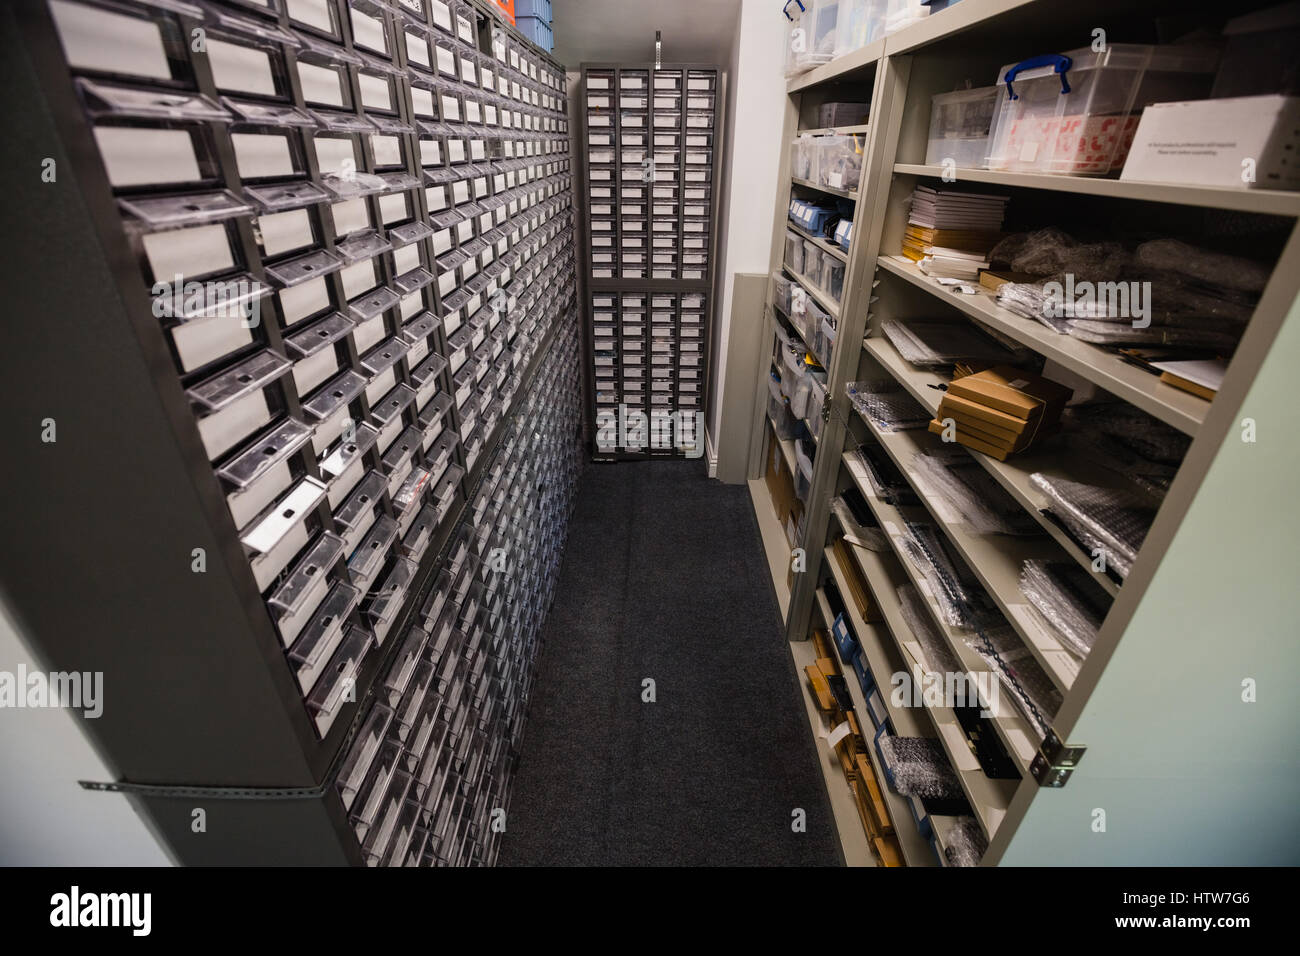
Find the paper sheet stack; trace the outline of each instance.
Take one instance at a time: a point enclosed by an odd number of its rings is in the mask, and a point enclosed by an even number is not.
[[[980,269],[988,268],[987,254],[1002,237],[1002,227],[1008,197],[952,189],[918,185],[913,192],[908,221],[902,244],[903,255],[916,262],[927,275],[975,280]]]

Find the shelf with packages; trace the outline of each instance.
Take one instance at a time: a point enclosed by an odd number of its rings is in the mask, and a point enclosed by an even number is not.
[[[971,295],[950,292],[923,272],[915,263],[900,255],[881,255],[877,261],[879,266],[917,287],[928,291],[938,299],[1052,360],[1188,435],[1195,435],[1209,410],[1210,402],[1162,382],[1156,377],[1128,363],[1118,356],[1092,345],[1055,332],[1041,323],[1020,316],[999,306],[984,290]]]
[[[795,185],[827,194],[854,201],[856,202],[859,195],[857,190],[850,191],[829,186],[797,178],[792,177],[791,182]]]
[[[780,302],[798,282],[851,346],[821,357],[830,409],[804,505],[802,536],[812,574],[789,578],[787,638],[812,640],[831,606],[863,634],[857,665],[901,661],[979,677],[980,694],[999,695],[998,716],[977,720],[968,707],[927,707],[920,736],[937,735],[990,842],[971,854],[972,821],[936,817],[927,838],[942,860],[989,864],[1041,851],[1020,827],[1028,810],[1059,813],[1047,789],[1064,779],[1028,770],[1049,731],[1065,742],[1101,688],[1123,686],[1115,671],[1120,641],[1160,639],[1160,619],[1145,613],[1148,601],[1167,607],[1166,574],[1190,581],[1180,523],[1207,510],[1203,495],[1256,397],[1250,388],[1300,302],[1300,190],[1288,191],[1291,164],[1268,160],[1257,184],[1244,185],[1232,157],[1172,156],[1165,141],[1198,143],[1234,97],[1253,97],[1258,118],[1240,121],[1243,134],[1274,142],[1285,127],[1292,12],[1268,0],[1253,0],[1224,17],[1164,0],[1101,0],[1086,9],[1048,0],[968,0],[931,6],[910,0],[815,0],[787,10],[786,105],[778,180],[790,210],[774,209],[768,302]],[[1110,276],[1145,286],[1135,314],[1153,321],[1128,329],[1095,313],[1029,315],[1058,283],[1081,301]],[[845,269],[836,310],[829,310],[806,257]],[[852,222],[842,258],[819,235],[813,211]],[[879,608],[840,606],[833,592],[863,577]],[[1050,419],[991,386],[1037,397],[1058,389]],[[940,405],[964,433],[954,446],[939,435]],[[856,166],[857,178],[827,178],[825,158]],[[1108,27],[1105,50],[1084,47],[1094,22]],[[843,532],[862,575],[845,574]],[[755,407],[750,446],[769,419]],[[774,330],[799,349],[801,340],[776,320]],[[864,674],[866,704],[883,713]],[[819,184],[857,186],[847,198]],[[1111,745],[1124,730],[1108,716]],[[967,374],[984,377],[955,387],[951,378]],[[982,353],[975,338],[997,341]]]
[[[847,251],[835,243],[822,236],[815,235],[807,231],[791,220],[787,225],[787,229],[813,244],[823,251],[845,262],[849,261]]]
[[[852,78],[856,74],[871,68],[883,57],[885,50],[885,39],[881,38],[812,69],[787,81],[787,93],[794,94],[815,87]]]
[[[892,789],[874,757],[869,762],[877,785],[886,805],[906,863],[910,866],[935,866],[935,857],[927,840],[920,832],[907,800]],[[873,675],[898,673],[902,665],[891,638],[881,633],[884,626],[865,623],[851,602],[845,606],[858,643],[867,655]],[[897,734],[905,736],[923,736],[921,723],[909,709],[894,706],[891,694],[882,689],[881,695],[889,714],[890,723]],[[870,720],[868,706],[859,682],[850,670],[845,679],[860,725]],[[832,571],[836,585],[841,594],[848,593],[847,584],[831,552],[828,548],[824,559]],[[824,590],[818,589],[816,596],[819,609],[828,630],[834,620]]]
[[[803,329],[796,323],[792,320],[791,316],[782,309],[778,303],[774,302],[773,309],[785,322],[794,334],[805,347],[807,351],[815,354],[816,349],[815,344],[808,341]]]
[[[965,671],[970,674],[990,673],[988,666],[966,643],[960,629],[947,623],[925,577],[913,564],[899,541],[904,526],[909,520],[930,523],[927,510],[912,506],[895,506],[884,501],[874,494],[868,482],[860,476],[857,464],[846,451],[843,461],[893,548],[895,556],[913,585],[923,597],[935,627]],[[1029,723],[1009,703],[998,699],[999,711],[990,719],[1003,744],[1022,776],[1026,776],[1037,745],[1036,735]]]
[[[1054,683],[1062,691],[1068,690],[1078,672],[1079,662],[1065,651],[1057,640],[1036,622],[1018,584],[1025,561],[1060,559],[1062,549],[1046,535],[1032,536],[974,533],[952,506],[937,497],[918,477],[912,467],[913,458],[928,449],[943,447],[942,439],[923,430],[902,430],[886,432],[860,416],[874,439],[887,453],[914,490],[935,523],[942,529],[960,557],[964,560]]]
[[[990,778],[980,769],[966,740],[962,727],[952,708],[923,700],[923,706],[934,726],[938,738],[960,782],[976,818],[990,840],[1006,812],[1019,780]],[[850,543],[849,547],[861,570],[885,621],[885,628],[892,637],[907,671],[913,674],[931,672],[933,667],[912,635],[897,594],[898,589],[911,581],[901,565],[902,561],[895,553],[878,552]]]
[[[868,843],[868,837],[861,823],[853,797],[846,783],[840,761],[833,748],[827,746],[823,719],[807,683],[803,678],[805,668],[816,663],[816,652],[811,641],[789,642],[790,650],[798,680],[817,758],[829,800],[841,849],[846,865],[860,867],[876,867],[876,861]]]
[[[1117,179],[958,167],[947,173],[959,182],[982,183],[1011,188],[1026,188],[1099,197],[1202,207],[1212,209],[1286,216],[1300,216],[1300,192],[1253,188],[1234,188],[1145,182]],[[946,168],[936,165],[898,163],[892,167],[897,174],[943,179]]]
[[[1002,462],[971,448],[967,452],[992,475],[1040,525],[1074,561],[1113,597],[1119,593],[1121,587],[1109,575],[1094,571],[1092,557],[1053,520],[1045,515],[1048,505],[1046,497],[1031,484],[1030,476],[1035,473],[1102,485],[1114,484],[1115,475],[1090,459],[1071,454],[1067,448],[1053,449],[1047,451],[1030,449]],[[931,414],[937,414],[946,379],[942,375],[910,366],[884,336],[875,336],[864,339],[863,348]]]
[[[830,297],[819,285],[803,274],[787,266],[783,266],[785,272],[799,284],[803,289],[814,301],[834,318],[838,319],[840,315],[840,304]]]

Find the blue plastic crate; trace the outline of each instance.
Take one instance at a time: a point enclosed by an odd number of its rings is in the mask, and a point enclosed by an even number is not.
[[[553,22],[552,4],[551,0],[515,0],[515,12],[517,18],[523,16],[540,18],[549,24]]]
[[[530,16],[517,16],[516,25],[521,34],[541,48],[550,53],[553,49],[553,32],[549,23],[541,18]]]

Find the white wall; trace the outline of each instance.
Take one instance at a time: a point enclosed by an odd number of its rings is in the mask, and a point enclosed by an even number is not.
[[[1300,410],[1294,400],[1294,357],[1300,353],[1300,302],[1295,303],[1236,419],[1255,418],[1257,442],[1243,443],[1239,427],[1231,428],[1133,619],[1069,739],[1089,748],[1064,789],[1039,791],[1001,862],[1011,865],[1295,865],[1300,862],[1300,750],[1296,746],[1295,690],[1300,684],[1300,591],[1296,586],[1296,550],[1300,535],[1295,476],[1300,469]],[[1242,680],[1256,680],[1257,701],[1242,701]],[[1096,810],[1105,810],[1105,833],[1092,827]]]
[[[77,780],[107,781],[114,778],[81,732],[74,717],[64,709],[0,709],[0,866],[98,866],[169,865],[169,860],[123,795],[85,791],[78,786]],[[21,662],[29,671],[41,669],[22,641],[8,608],[0,599],[0,670],[14,673]]]
[[[778,4],[765,0],[743,0],[728,78],[728,113],[726,121],[730,134],[727,157],[727,192],[721,200],[719,232],[721,258],[718,279],[719,300],[715,314],[713,363],[714,377],[710,386],[708,432],[715,436],[720,426],[733,287],[736,273],[768,272],[772,234],[773,200],[777,190],[786,81],[782,71],[786,21]]]

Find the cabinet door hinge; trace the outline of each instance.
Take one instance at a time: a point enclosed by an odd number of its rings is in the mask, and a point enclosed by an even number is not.
[[[1054,730],[1049,730],[1031,764],[1030,770],[1039,786],[1058,788],[1063,787],[1077,766],[1086,750],[1086,745],[1065,744]]]

